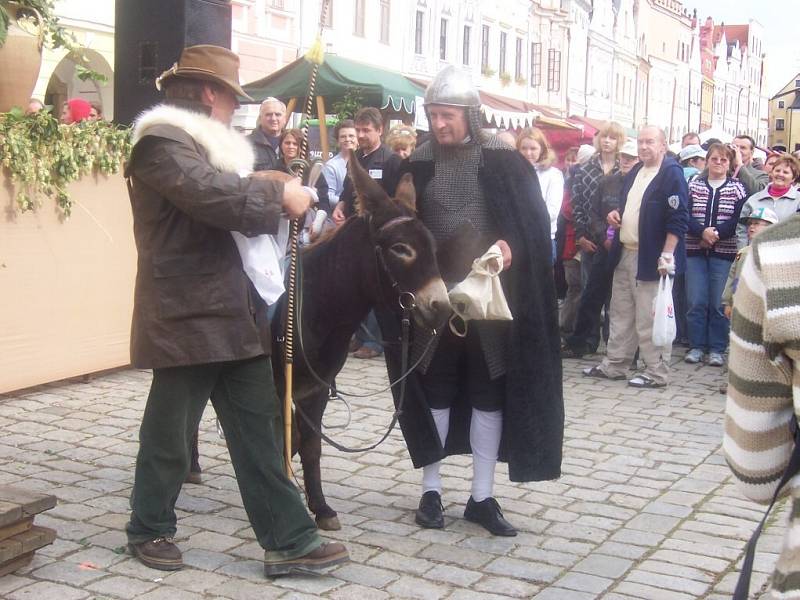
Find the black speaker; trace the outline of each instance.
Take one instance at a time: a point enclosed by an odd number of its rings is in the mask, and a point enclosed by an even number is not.
[[[115,0],[114,122],[129,125],[141,111],[161,101],[161,94],[155,87],[155,79],[178,60],[180,53],[184,47],[200,44],[210,44],[231,48],[231,11],[230,0]]]

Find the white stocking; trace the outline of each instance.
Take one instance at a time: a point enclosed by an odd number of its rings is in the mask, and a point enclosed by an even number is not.
[[[502,429],[503,415],[502,410],[487,412],[472,408],[470,431],[470,441],[473,457],[473,476],[471,494],[474,501],[480,502],[493,495],[494,474],[499,452]]]
[[[435,491],[441,495],[441,481],[440,472],[441,460],[423,467],[423,476],[422,487],[423,494],[429,491]],[[449,431],[449,422],[450,408],[438,409],[430,408],[440,441],[443,447]]]

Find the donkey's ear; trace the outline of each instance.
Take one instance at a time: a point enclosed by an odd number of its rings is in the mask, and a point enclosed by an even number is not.
[[[415,214],[416,214],[416,192],[411,173],[405,173],[401,178],[396,188],[395,199],[399,204]]]
[[[371,178],[367,172],[358,161],[355,156],[351,156],[350,160],[348,160],[348,173],[351,179],[356,195],[356,210],[359,215],[371,214],[375,215],[377,213],[389,203],[389,198],[383,189],[376,181]]]

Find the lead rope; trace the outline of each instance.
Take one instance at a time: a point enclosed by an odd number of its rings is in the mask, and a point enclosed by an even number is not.
[[[285,386],[284,409],[284,451],[286,474],[293,474],[291,465],[292,445],[292,416],[293,394],[292,386],[293,362],[294,307],[295,307],[299,228],[300,218],[291,220],[289,239],[289,257],[287,295],[287,313],[285,337]],[[308,122],[311,112],[319,69],[323,61],[322,42],[322,34],[330,0],[322,0],[321,5],[317,37],[305,57],[312,64],[305,107],[301,117],[302,139],[299,158],[305,160],[308,153]],[[300,163],[298,170],[298,175],[302,181],[306,164]],[[324,114],[318,118],[326,119]]]

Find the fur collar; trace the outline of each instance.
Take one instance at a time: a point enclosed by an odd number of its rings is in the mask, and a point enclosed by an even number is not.
[[[255,161],[255,156],[251,145],[243,135],[210,117],[194,111],[166,104],[160,104],[145,112],[136,120],[133,131],[132,142],[134,144],[147,135],[149,129],[158,125],[167,125],[177,127],[193,138],[195,142],[206,150],[210,164],[220,171],[237,173],[242,175],[251,171]]]

